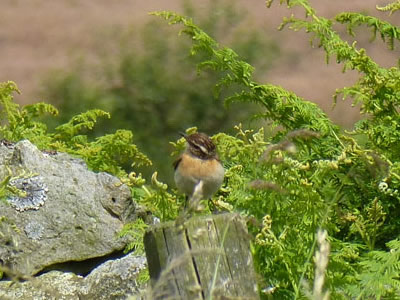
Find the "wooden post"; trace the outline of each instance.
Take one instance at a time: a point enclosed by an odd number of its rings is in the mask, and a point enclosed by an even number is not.
[[[259,299],[256,279],[253,267],[253,262],[250,250],[248,234],[246,224],[238,214],[228,214],[210,215],[191,218],[182,223],[172,222],[154,225],[148,229],[144,237],[144,241],[152,287],[152,299],[182,299],[186,300],[203,299]]]

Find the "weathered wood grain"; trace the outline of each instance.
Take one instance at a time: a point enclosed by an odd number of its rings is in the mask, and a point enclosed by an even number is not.
[[[238,214],[221,214],[195,217],[180,223],[170,222],[155,225],[149,228],[144,237],[145,247],[153,290],[153,298],[160,299],[259,299],[257,287],[246,224]]]

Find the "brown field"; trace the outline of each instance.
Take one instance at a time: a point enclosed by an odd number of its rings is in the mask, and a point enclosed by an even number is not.
[[[139,25],[149,20],[148,12],[156,10],[174,10],[181,13],[180,0],[150,0],[146,1],[136,0],[90,0],[86,1],[72,0],[47,1],[43,0],[2,0],[0,6],[0,81],[14,80],[23,93],[16,98],[19,103],[29,103],[37,101],[42,78],[49,70],[67,67],[73,57],[79,56],[90,57],[92,49],[97,45],[96,37],[99,32],[107,30],[115,26]],[[274,39],[279,42],[282,52],[291,55],[282,55],[262,79],[282,86],[305,98],[319,103],[336,122],[349,127],[358,116],[358,109],[350,107],[349,101],[340,104],[332,111],[332,95],[336,88],[350,85],[357,79],[357,74],[353,72],[342,74],[340,65],[336,65],[333,58],[331,64],[326,65],[323,50],[316,48],[310,48],[309,37],[303,32],[294,32],[287,29],[282,32],[276,30],[283,16],[289,16],[291,12],[284,6],[279,6],[277,0],[270,9],[265,8],[265,0],[236,0],[240,5],[248,10],[249,20],[246,24],[249,28],[262,27]],[[375,11],[375,4],[384,5],[388,1],[356,0],[311,0],[318,13],[326,17],[331,17],[342,11],[361,11],[383,17],[393,23],[400,25],[399,13],[390,16]],[[386,67],[396,64],[399,54],[399,46],[391,53],[382,42],[369,43],[370,34],[361,34],[359,46],[366,48],[368,53],[382,65]],[[203,10],[208,1],[202,1],[198,6]]]

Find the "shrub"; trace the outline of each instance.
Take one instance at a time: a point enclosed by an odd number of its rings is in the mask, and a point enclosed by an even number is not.
[[[349,69],[358,70],[360,77],[355,86],[338,89],[334,97],[351,98],[361,105],[362,119],[351,132],[341,132],[317,106],[277,86],[257,83],[253,76],[253,67],[242,59],[230,48],[222,47],[188,18],[169,12],[154,13],[164,18],[171,24],[183,24],[182,32],[190,36],[193,43],[189,53],[202,57],[197,69],[217,75],[216,92],[226,92],[225,103],[257,103],[260,111],[257,115],[280,127],[272,137],[266,137],[262,129],[257,131],[245,130],[238,126],[236,135],[218,134],[213,137],[219,147],[220,154],[227,168],[225,185],[219,194],[218,205],[240,211],[251,220],[250,230],[256,235],[253,246],[257,269],[264,279],[262,285],[266,293],[277,299],[297,299],[305,297],[303,282],[314,279],[312,256],[316,247],[316,232],[319,227],[327,230],[332,249],[326,273],[327,286],[333,299],[347,299],[351,297],[387,299],[400,296],[399,272],[400,268],[397,258],[399,251],[399,212],[397,208],[399,201],[399,131],[400,72],[398,67],[382,68],[367,55],[365,50],[343,40],[333,28],[334,23],[348,24],[349,32],[356,26],[366,24],[388,41],[391,49],[399,35],[399,28],[377,18],[354,13],[342,13],[331,20],[318,16],[306,0],[287,0],[288,7],[302,7],[307,15],[305,19],[288,18],[283,21],[281,28],[288,27],[295,30],[306,29],[326,52],[327,61],[333,56],[338,63],[344,63],[344,71]],[[225,89],[233,85],[239,86],[241,91],[230,93]]]

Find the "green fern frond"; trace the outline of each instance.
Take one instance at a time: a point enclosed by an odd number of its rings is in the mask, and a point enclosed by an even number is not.
[[[85,158],[89,166],[96,170],[108,172],[119,176],[126,175],[121,166],[131,162],[138,166],[145,165],[151,165],[151,162],[147,156],[140,152],[135,144],[133,144],[133,135],[131,131],[127,130],[118,130],[113,134],[109,134],[98,138],[93,142],[89,143],[89,147],[78,149],[76,153]]]
[[[4,200],[5,198],[11,194],[9,188],[8,190],[9,182],[11,179],[11,175],[7,175],[9,176],[5,176],[3,180],[0,183],[0,201]],[[1,222],[1,217],[0,219],[0,224]]]
[[[0,103],[3,109],[0,112],[0,120],[5,121],[3,120],[7,120],[10,124],[15,124],[16,120],[15,119],[19,112],[19,105],[15,103],[12,101],[13,97],[12,94],[16,92],[16,93],[20,93],[17,86],[14,82],[10,81],[6,82],[4,82],[0,83]]]
[[[34,118],[39,117],[45,114],[50,114],[54,116],[57,116],[59,112],[58,111],[53,105],[47,103],[41,102],[37,103],[24,106],[23,109],[24,113],[29,119],[33,119]]]
[[[400,283],[399,279],[400,275],[400,244],[399,240],[393,240],[387,243],[390,251],[372,251],[368,253],[360,263],[360,270],[356,277],[358,280],[357,284],[349,287],[350,295],[361,299],[372,297],[376,299],[396,299],[396,295],[398,296],[400,292]]]
[[[354,28],[361,25],[365,25],[371,28],[373,33],[372,40],[374,40],[377,32],[379,32],[382,40],[387,42],[390,49],[393,50],[394,48],[394,40],[400,40],[400,28],[393,25],[388,22],[380,20],[380,19],[375,17],[363,15],[359,13],[348,13],[344,13],[338,14],[335,18],[336,21],[343,24],[347,24],[347,29],[350,35],[354,35]]]
[[[110,114],[106,112],[99,109],[94,109],[77,115],[72,117],[70,121],[55,128],[56,132],[57,132],[54,137],[56,139],[65,140],[70,138],[74,136],[84,129],[89,129],[89,130],[93,128],[96,122],[98,117],[103,117],[110,118]]]
[[[28,139],[37,144],[39,148],[43,148],[47,146],[51,139],[49,135],[47,135],[47,127],[44,123],[33,120],[45,114],[57,115],[58,113],[57,109],[52,105],[44,103],[40,103],[28,105],[22,107],[13,101],[13,92],[20,92],[14,82],[7,82],[5,83],[0,83],[0,104],[2,108],[0,115],[0,120],[3,121],[4,125],[0,127],[0,134],[4,139],[15,142],[24,139]]]
[[[119,237],[124,237],[128,239],[128,241],[127,245],[124,250],[124,253],[129,253],[127,252],[135,251],[136,255],[140,255],[144,254],[144,250],[143,237],[145,232],[148,227],[148,225],[141,219],[137,219],[137,220],[131,223],[125,224],[119,234]]]
[[[390,15],[395,12],[395,11],[400,10],[400,0],[395,1],[397,2],[393,2],[387,5],[381,7],[381,6],[376,5],[376,8],[377,10],[385,12],[390,11]]]
[[[362,73],[372,76],[377,76],[381,71],[377,64],[368,56],[366,55],[365,50],[361,49],[360,50],[356,49],[355,44],[351,45],[347,42],[341,39],[339,35],[332,29],[332,21],[325,18],[320,17],[309,20],[303,20],[293,17],[285,18],[279,28],[281,30],[287,26],[294,30],[304,29],[308,33],[312,33],[313,35],[312,40],[317,39],[319,40],[319,45],[324,48],[328,62],[331,56],[335,55],[337,63],[348,62],[348,68],[357,70]]]

